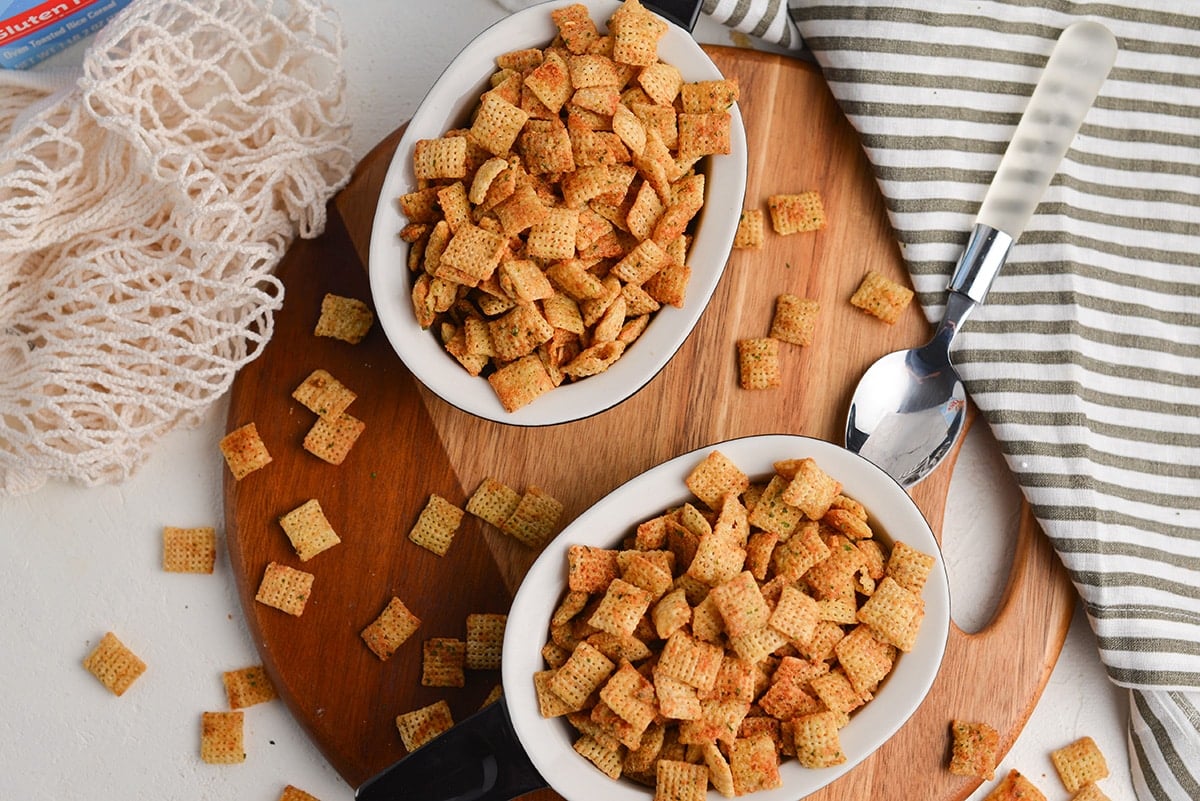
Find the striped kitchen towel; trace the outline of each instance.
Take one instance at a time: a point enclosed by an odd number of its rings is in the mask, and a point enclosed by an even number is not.
[[[790,0],[705,0],[704,9],[712,18],[783,45],[811,50],[845,113],[859,132],[883,194],[920,302],[932,322],[941,316],[945,285],[995,168],[1059,32],[1079,18],[1100,21],[1118,36],[1117,62],[1056,177],[988,297],[956,339],[954,355],[972,397],[1002,445],[1009,465],[1080,592],[1110,678],[1130,690],[1130,766],[1140,801],[1200,800],[1200,4],[1193,0],[1087,3],[1068,0]]]
[[[1075,583],[1097,636],[1102,660],[1113,681],[1130,689],[1130,766],[1140,801],[1200,800],[1200,3],[1195,0],[971,0],[703,0],[702,9],[711,19],[784,47],[810,51],[861,139],[875,172],[919,300],[931,322],[941,317],[946,283],[987,187],[1060,30],[1080,18],[1100,21],[1116,34],[1120,49],[1115,66],[1053,182],[988,296],[957,337],[954,354],[970,394],[1004,449],[1008,464]],[[499,0],[511,8],[531,0]]]

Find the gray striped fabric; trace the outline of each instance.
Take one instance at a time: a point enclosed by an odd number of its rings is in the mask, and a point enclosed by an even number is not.
[[[1101,657],[1113,681],[1130,689],[1130,765],[1140,801],[1200,799],[1200,3],[1196,0],[1129,0],[1123,3],[1077,3],[1070,0],[789,0],[712,0],[704,0],[702,8],[712,19],[775,44],[811,51],[867,150],[922,306],[932,322],[941,316],[945,284],[994,171],[1059,32],[1076,19],[1091,18],[1110,26],[1121,45],[1116,65],[1051,186],[988,297],[956,339],[955,360],[1038,518],[1073,577],[1098,638]]]
[[[1012,470],[1080,592],[1111,679],[1130,688],[1130,765],[1141,801],[1200,799],[1200,5],[1195,0],[1077,3],[1066,0],[981,0],[976,2],[837,0],[821,3],[792,0],[791,19],[797,29],[772,39],[795,47],[798,35],[816,58],[841,106],[862,137],[920,300],[931,321],[940,316],[947,278],[1013,129],[1059,31],[1081,17],[1104,22],[1117,35],[1121,50],[1109,78],[1052,185],[988,298],[963,329],[954,352],[970,393],[1001,442]],[[707,0],[705,11],[745,32],[781,30],[786,22],[768,0]]]

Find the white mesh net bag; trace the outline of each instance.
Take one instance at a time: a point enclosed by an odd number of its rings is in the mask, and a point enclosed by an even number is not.
[[[202,413],[229,388],[238,368],[255,358],[269,338],[284,288],[271,273],[294,238],[322,233],[327,199],[348,180],[352,165],[341,68],[342,34],[336,15],[320,3],[301,0],[136,0],[103,29],[85,55],[81,77],[56,92],[44,75],[0,74],[0,495],[31,492],[53,476],[92,485],[120,481],[143,462],[153,444],[172,428],[197,425]]]

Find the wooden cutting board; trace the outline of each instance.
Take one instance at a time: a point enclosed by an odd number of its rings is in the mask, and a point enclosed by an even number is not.
[[[396,132],[369,154],[331,208],[329,228],[318,240],[297,242],[278,269],[287,294],[273,337],[261,356],[242,370],[232,391],[228,428],[254,421],[275,461],[240,482],[225,482],[227,541],[248,625],[280,695],[342,776],[355,787],[405,753],[394,722],[396,715],[447,698],[457,720],[471,714],[498,680],[498,672],[471,672],[461,691],[420,686],[421,643],[432,636],[465,637],[464,618],[470,612],[503,612],[535,553],[467,515],[449,553],[441,559],[409,542],[406,535],[432,492],[461,505],[485,475],[521,489],[535,484],[563,501],[567,520],[627,479],[674,455],[729,438],[762,433],[801,433],[839,442],[850,392],[869,362],[886,352],[925,340],[929,328],[915,305],[891,327],[850,307],[848,298],[868,267],[908,282],[876,185],[857,139],[816,70],[793,59],[734,48],[709,47],[724,73],[739,78],[750,153],[747,204],[761,204],[770,193],[819,189],[830,223],[820,233],[768,238],[763,250],[735,251],[707,311],[674,360],[633,399],[587,420],[546,428],[522,428],[482,421],[449,406],[418,385],[394,354],[378,326],[357,346],[311,334],[326,291],[370,300],[364,265],[379,188],[400,133]],[[1074,593],[1057,558],[1026,509],[1017,536],[1014,564],[999,612],[983,632],[952,631],[941,672],[927,700],[896,738],[813,799],[960,799],[979,784],[946,772],[951,718],[983,720],[998,728],[1006,752],[1028,718],[1059,654],[1071,617]],[[818,299],[822,307],[815,344],[806,348],[783,346],[781,389],[752,392],[737,387],[734,342],[767,333],[774,297],[783,291]],[[367,428],[342,465],[333,467],[304,452],[300,443],[315,417],[289,397],[293,388],[319,366],[359,393],[350,410]],[[300,564],[276,519],[309,498],[318,499],[343,543]],[[253,601],[265,566],[271,559],[314,573],[315,582],[306,611],[297,619]],[[358,634],[396,594],[423,620],[419,631],[385,664],[365,647]],[[939,537],[954,455],[911,493]],[[557,794],[541,790],[530,798],[555,799]]]

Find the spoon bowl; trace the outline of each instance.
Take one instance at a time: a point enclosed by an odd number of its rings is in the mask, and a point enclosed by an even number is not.
[[[853,395],[847,417],[845,447],[869,459],[907,489],[932,472],[953,447],[965,426],[966,390],[950,358],[950,343],[972,310],[982,302],[1058,168],[1115,60],[1117,47],[1114,35],[1101,24],[1084,20],[1067,27],[1059,37],[984,198],[966,246],[949,281],[944,315],[930,341],[920,348],[887,354],[866,371]]]
[[[859,386],[867,387],[856,394],[847,418],[846,445],[884,470],[906,489],[920,480],[942,460],[953,446],[964,427],[966,408],[965,388],[949,359],[948,353],[935,342],[923,348],[890,353],[874,363],[864,375]]]

